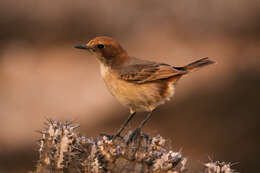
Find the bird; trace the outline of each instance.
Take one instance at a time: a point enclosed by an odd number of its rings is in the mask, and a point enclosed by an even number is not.
[[[201,68],[216,63],[207,57],[195,61],[184,66],[173,66],[166,63],[152,61],[138,58],[128,55],[127,51],[115,40],[113,38],[106,36],[100,36],[92,39],[85,44],[74,46],[76,48],[85,50],[95,55],[100,65],[101,75],[109,91],[123,105],[129,108],[130,112],[128,117],[113,137],[119,137],[127,125],[137,112],[143,111],[148,112],[147,116],[145,118],[132,133],[129,138],[130,141],[134,139],[141,131],[141,129],[151,117],[158,106],[163,104],[173,96],[175,92],[175,87],[177,83],[183,76],[188,74]]]

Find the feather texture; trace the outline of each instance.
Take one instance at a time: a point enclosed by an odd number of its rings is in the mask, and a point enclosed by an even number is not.
[[[179,70],[174,68],[170,65],[163,63],[154,62],[150,61],[140,60],[136,58],[134,58],[132,63],[126,66],[121,67],[119,70],[120,79],[122,79],[130,82],[142,84],[140,83],[154,82],[152,81],[167,79],[177,77],[186,73],[188,72],[185,70]]]

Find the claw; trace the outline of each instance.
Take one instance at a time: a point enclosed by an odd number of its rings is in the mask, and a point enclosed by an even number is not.
[[[138,128],[130,134],[128,140],[127,139],[127,144],[131,143],[136,140],[138,136],[139,136],[141,132],[141,128]]]
[[[123,139],[123,137],[118,134],[114,135],[112,135],[112,140],[113,140],[118,137],[119,138]]]

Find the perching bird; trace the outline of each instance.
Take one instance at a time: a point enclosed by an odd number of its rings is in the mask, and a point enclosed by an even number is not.
[[[215,63],[207,58],[203,58],[182,67],[177,67],[164,63],[150,61],[137,58],[128,55],[126,51],[122,48],[118,42],[109,37],[104,36],[102,37],[97,37],[91,40],[85,45],[75,46],[75,48],[84,49],[95,54],[100,64],[102,77],[112,95],[116,97],[122,105],[127,106],[130,110],[130,115],[118,131],[115,136],[119,136],[129,122],[134,116],[137,111],[147,111],[149,112],[145,119],[140,124],[136,130],[132,133],[131,138],[134,138],[140,131],[142,127],[150,118],[157,106],[163,104],[173,96],[175,85],[182,76],[200,68]]]

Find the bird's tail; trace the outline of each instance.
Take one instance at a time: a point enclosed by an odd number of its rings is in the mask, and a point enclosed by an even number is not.
[[[207,57],[205,58],[203,58],[193,62],[185,66],[181,67],[175,67],[176,69],[183,70],[189,72],[195,71],[196,70],[202,67],[212,64],[216,63],[215,62],[211,60]]]

